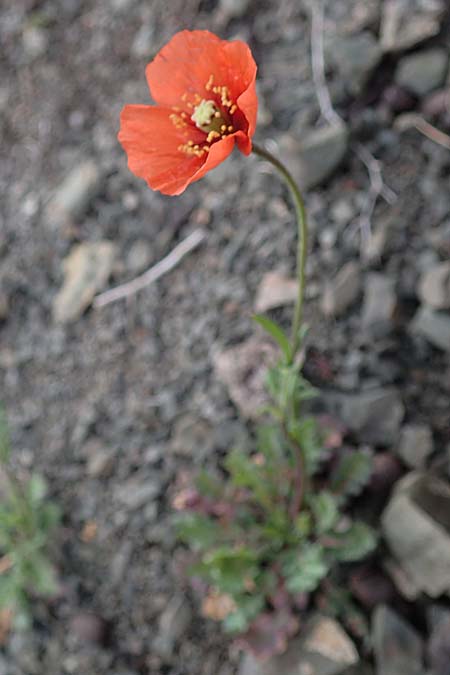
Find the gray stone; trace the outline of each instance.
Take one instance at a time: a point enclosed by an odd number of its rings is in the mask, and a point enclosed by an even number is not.
[[[378,606],[374,613],[373,622],[373,641],[375,654],[377,675],[423,675],[423,646],[421,638],[413,628],[390,608],[386,606]]]
[[[382,516],[382,528],[385,539],[391,551],[416,587],[432,597],[437,597],[445,593],[450,594],[450,483],[431,475],[414,472],[401,479],[398,484]]]
[[[130,511],[134,511],[143,507],[154,501],[159,495],[161,491],[161,485],[159,481],[155,479],[137,479],[133,477],[125,482],[120,484],[115,492],[115,496],[120,503]]]
[[[267,272],[264,276],[258,288],[255,301],[255,311],[258,313],[266,312],[268,310],[294,303],[298,294],[298,283],[296,279],[288,278],[277,272]]]
[[[359,657],[356,649],[353,643],[339,624],[334,619],[318,616],[313,618],[305,629],[302,636],[290,642],[286,652],[265,662],[259,661],[249,654],[244,657],[239,670],[239,675],[338,675],[346,672],[349,667],[358,663]]]
[[[444,256],[450,257],[450,221],[443,222],[443,224],[436,228],[431,229],[427,234],[427,238],[435,250],[439,253]]]
[[[381,44],[384,50],[395,52],[405,50],[435,35],[440,31],[441,21],[444,15],[446,7],[445,0],[384,0],[381,23]]]
[[[358,438],[362,442],[383,446],[389,446],[395,443],[398,439],[401,423],[404,416],[404,407],[397,391],[393,388],[378,388],[373,390],[363,391],[353,394],[334,394],[325,396],[325,401],[329,408],[331,413],[336,415]]]
[[[360,265],[354,261],[350,261],[342,267],[332,282],[328,282],[325,286],[321,304],[322,311],[327,316],[340,316],[356,301],[361,291],[361,274]]]
[[[434,309],[446,309],[450,308],[450,262],[446,261],[434,266],[430,269],[425,271],[421,276],[418,289],[418,295],[423,302]]]
[[[431,430],[427,425],[409,424],[404,426],[401,430],[397,453],[406,465],[410,468],[420,469],[424,467],[427,459],[433,450],[433,439]]]
[[[227,19],[238,18],[242,17],[247,11],[250,5],[250,0],[220,0],[219,6],[219,10],[221,10],[227,18]]]
[[[97,242],[88,242],[75,246],[69,255],[63,262],[65,278],[63,286],[55,298],[53,304],[53,315],[56,322],[65,323],[74,321],[82,315],[93,299],[96,293],[104,287],[111,273],[116,251],[115,245],[107,240]]]
[[[367,333],[374,337],[380,338],[385,336],[391,331],[394,314],[397,303],[394,281],[382,273],[371,272],[367,276],[365,282],[364,300],[361,319],[363,327]]]
[[[188,413],[177,418],[174,426],[170,444],[170,451],[177,455],[198,459],[210,451],[213,445],[212,428],[210,424],[205,420],[200,418],[195,414]]]
[[[100,170],[96,163],[92,160],[84,160],[79,164],[70,172],[57,189],[48,203],[46,209],[46,216],[51,225],[66,225],[79,218],[83,215],[90,203],[98,193],[102,184],[102,175]]]
[[[48,47],[48,34],[46,30],[40,27],[31,25],[27,25],[24,29],[22,38],[24,50],[29,59],[33,60],[45,54]]]
[[[349,137],[347,126],[343,124],[327,126],[316,129],[305,130],[304,139],[300,144],[291,135],[285,134],[280,141],[281,152],[288,166],[303,189],[307,190],[322,183],[333,174],[345,157],[348,149]]]
[[[333,68],[337,69],[341,77],[344,81],[345,88],[352,94],[358,94],[365,86],[371,74],[380,61],[382,54],[382,50],[373,34],[368,31],[364,31],[354,35],[343,37],[334,37],[330,39],[326,49],[328,62],[333,63]]]
[[[134,274],[138,274],[144,271],[149,266],[152,259],[152,250],[150,244],[145,240],[140,239],[133,243],[133,244],[129,250],[126,259],[126,266],[129,271]]]
[[[417,52],[403,57],[399,63],[396,71],[395,78],[396,82],[418,96],[423,96],[440,87],[445,81],[448,65],[448,56],[447,52],[439,48],[433,48],[431,49]]]
[[[154,37],[154,26],[147,21],[145,21],[140,27],[135,35],[131,48],[131,54],[138,59],[145,58],[149,59],[152,54]]]
[[[0,290],[0,321],[5,321],[8,316],[10,308],[9,298],[8,297],[5,293]]]
[[[92,454],[90,455],[87,466],[87,475],[93,478],[102,478],[109,476],[113,470],[115,459],[114,454],[109,450],[104,449],[100,447],[100,448],[94,450]]]
[[[230,398],[244,417],[254,419],[258,418],[261,410],[269,401],[265,388],[265,380],[267,373],[267,368],[274,364],[279,354],[273,343],[256,338],[252,338],[247,341],[221,352],[216,353],[213,358],[214,368],[218,379],[224,383],[228,390]]]
[[[450,352],[450,315],[442,312],[435,311],[428,307],[422,306],[417,312],[410,325],[410,329],[412,333],[420,335],[424,337],[434,346],[445,351]]]
[[[429,617],[431,625],[431,633],[427,651],[428,653],[428,659],[431,666],[433,675],[449,675],[450,669],[450,612],[442,606],[433,606],[429,613]]]
[[[192,620],[192,611],[185,597],[181,595],[176,595],[170,601],[160,617],[158,634],[152,645],[155,651],[164,658],[169,658],[173,655],[176,644],[187,630]]]

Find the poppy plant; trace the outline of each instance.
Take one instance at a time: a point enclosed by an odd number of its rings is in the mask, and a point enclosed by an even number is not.
[[[257,68],[249,48],[243,41],[223,41],[210,32],[201,30],[189,31],[178,32],[160,51],[146,69],[147,82],[156,105],[126,105],[122,111],[119,139],[128,156],[128,164],[131,171],[145,180],[151,188],[168,195],[181,194],[189,184],[198,180],[228,157],[235,146],[247,156],[252,150],[252,138],[256,127],[257,103],[255,84]]]

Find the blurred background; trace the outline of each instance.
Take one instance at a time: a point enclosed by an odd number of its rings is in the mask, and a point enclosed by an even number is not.
[[[250,316],[256,305],[284,322],[290,317],[296,238],[289,196],[264,162],[236,154],[177,198],[154,193],[127,170],[126,158],[116,139],[123,104],[150,102],[144,67],[177,30],[199,28],[248,42],[258,64],[259,119],[256,140],[284,158],[304,188],[312,225],[306,309],[311,329],[305,372],[363,445],[369,443],[377,453],[377,509],[383,511],[393,484],[406,470],[437,466],[441,476],[448,474],[450,434],[450,191],[449,26],[446,0],[332,0],[322,14],[317,0],[3,0],[0,5],[0,395],[10,426],[14,463],[19,475],[39,470],[64,516],[54,555],[62,589],[51,602],[35,600],[33,627],[25,633],[0,634],[0,675],[145,675],[233,675],[239,662],[214,623],[202,619],[183,576],[183,550],[176,544],[170,525],[170,499],[176,483],[198,466],[216,462],[247,431],[234,401],[245,377],[219,375],[213,365],[228,348],[259,336]],[[432,569],[415,570],[412,596],[401,585],[401,551],[388,552],[375,572],[383,591],[366,601],[368,610],[385,601],[416,625],[419,650],[409,649],[412,660],[399,674],[417,672],[422,647],[433,664],[433,627],[427,620],[435,601],[421,595]],[[99,308],[89,307],[94,294],[137,277],[198,227],[207,233],[203,243],[168,274],[133,297]],[[446,556],[441,587],[427,595],[449,597],[450,543],[442,514],[437,547]],[[71,292],[63,292],[70,270],[75,280]],[[450,624],[446,600],[438,605]],[[247,374],[256,367],[249,350]],[[402,528],[415,526],[407,513]],[[332,101],[327,102],[323,70]],[[310,48],[316,49],[314,73]]]

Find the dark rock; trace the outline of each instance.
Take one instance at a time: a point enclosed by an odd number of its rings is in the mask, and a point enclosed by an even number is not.
[[[82,611],[72,617],[69,626],[69,630],[81,643],[101,645],[105,643],[108,632],[108,625],[102,617],[90,612]]]
[[[353,594],[364,607],[368,610],[373,610],[377,605],[390,603],[393,599],[395,595],[395,589],[391,580],[384,574],[380,571],[372,567],[365,565],[353,571],[350,577],[350,589]]]
[[[373,641],[375,653],[377,675],[423,675],[423,646],[421,638],[415,630],[390,608],[386,606],[379,606],[375,611],[373,619]]]
[[[369,489],[374,492],[379,492],[386,493],[390,491],[393,486],[403,473],[402,465],[396,457],[391,453],[386,451],[376,453],[373,458],[373,469],[369,485]]]
[[[398,114],[408,111],[414,108],[416,103],[416,98],[406,89],[395,83],[388,86],[383,92],[382,99],[389,107],[393,113]]]

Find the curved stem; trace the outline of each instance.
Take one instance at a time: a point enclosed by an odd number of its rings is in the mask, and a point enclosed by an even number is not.
[[[255,144],[253,144],[253,152],[260,157],[273,165],[281,175],[289,188],[294,202],[297,221],[298,234],[297,257],[297,270],[298,292],[294,315],[291,340],[292,344],[292,360],[294,360],[300,345],[300,331],[302,320],[305,283],[305,275],[308,239],[308,230],[306,212],[304,202],[300,191],[292,175],[284,165],[275,157],[271,153]]]

